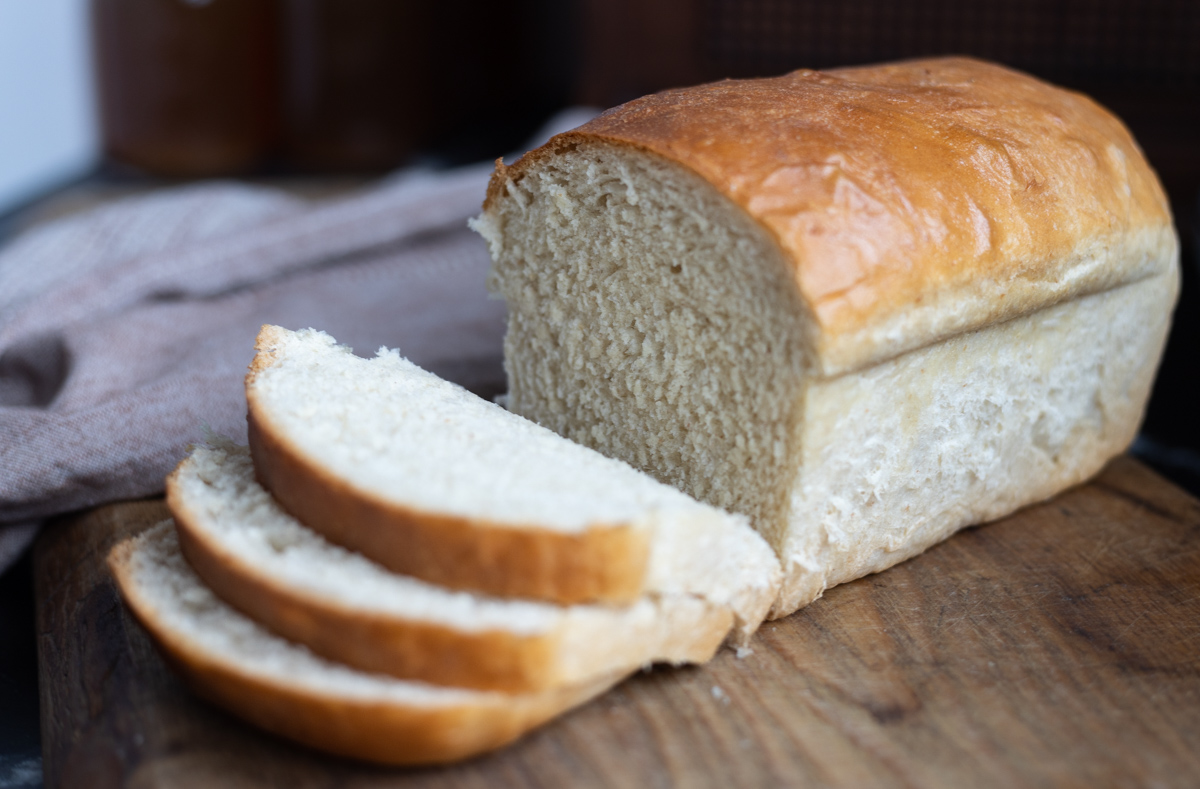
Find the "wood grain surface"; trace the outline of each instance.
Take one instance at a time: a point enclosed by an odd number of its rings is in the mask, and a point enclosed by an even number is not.
[[[831,590],[824,598],[784,620],[766,624],[745,659],[726,651],[702,669],[655,668],[498,753],[452,767],[416,770],[383,769],[323,756],[258,732],[192,697],[166,669],[142,631],[120,604],[102,561],[110,545],[166,516],[161,501],[118,504],[55,523],[40,537],[35,556],[46,786],[51,787],[283,787],[846,786],[976,787],[999,786],[1195,786],[1200,784],[1200,503],[1132,459],[1120,458],[1093,482],[984,528],[970,529],[897,568]]]

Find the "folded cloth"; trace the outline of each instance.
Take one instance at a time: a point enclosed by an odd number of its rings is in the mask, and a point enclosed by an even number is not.
[[[503,302],[488,297],[484,284],[489,258],[483,241],[466,229],[466,219],[479,211],[492,165],[482,164],[451,171],[394,177],[363,194],[311,204],[270,189],[218,182],[169,189],[112,204],[37,228],[0,250],[0,572],[12,563],[46,517],[108,502],[160,493],[164,477],[207,427],[240,440],[245,434],[243,375],[253,355],[253,338],[262,323],[321,328],[367,355],[382,345],[396,347],[418,364],[485,394],[502,390]],[[556,117],[540,137],[581,122],[588,116],[577,112]]]

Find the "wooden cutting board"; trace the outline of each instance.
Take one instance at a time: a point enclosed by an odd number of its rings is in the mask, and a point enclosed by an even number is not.
[[[745,659],[726,651],[704,668],[650,670],[499,753],[452,767],[414,770],[383,769],[323,756],[261,733],[192,697],[166,669],[142,631],[120,604],[102,561],[111,544],[165,517],[160,500],[118,504],[55,523],[42,534],[35,553],[46,786],[249,787],[880,786],[945,787],[1026,786],[1195,786],[1200,783],[1200,503],[1132,459],[1119,458],[1094,482],[987,527],[968,530],[906,564],[841,587],[788,619],[765,625]]]

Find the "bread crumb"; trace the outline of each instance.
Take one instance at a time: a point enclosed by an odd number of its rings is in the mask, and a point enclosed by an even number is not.
[[[728,696],[720,686],[715,685],[711,687],[711,692],[714,699],[728,705],[730,701]]]
[[[754,654],[753,649],[749,647],[738,647],[736,650],[736,657],[739,659],[743,659],[750,656]]]

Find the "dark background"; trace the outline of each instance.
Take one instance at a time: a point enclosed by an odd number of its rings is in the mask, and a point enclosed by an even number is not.
[[[655,90],[729,77],[770,76],[800,67],[821,68],[929,55],[968,54],[998,61],[1093,96],[1125,120],[1162,179],[1171,201],[1183,248],[1183,291],[1136,455],[1200,496],[1200,419],[1196,418],[1197,349],[1200,345],[1200,133],[1200,3],[1189,0],[995,0],[983,5],[950,0],[898,3],[888,0],[525,0],[457,3],[380,0],[236,0],[191,7],[174,0],[93,0],[93,51],[106,157],[86,185],[154,186],[198,176],[237,175],[266,179],[377,173],[408,163],[445,166],[496,157],[515,148],[554,111],[575,103],[605,108]],[[0,789],[41,784],[29,769],[38,757],[36,663],[29,556],[0,580]],[[0,218],[0,238],[38,208],[33,205]],[[233,76],[219,70],[230,62],[238,64]]]

